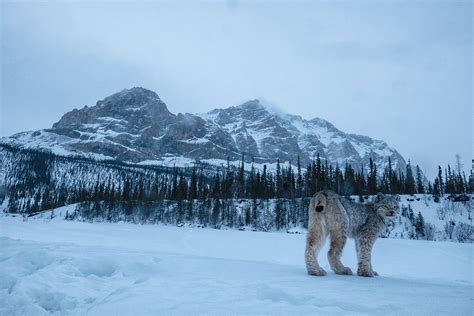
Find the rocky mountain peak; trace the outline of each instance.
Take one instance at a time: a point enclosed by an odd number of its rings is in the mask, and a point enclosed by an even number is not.
[[[167,109],[166,105],[155,92],[141,87],[136,87],[129,89],[125,89],[106,98],[97,102],[95,106],[101,108],[100,112],[109,111],[115,112],[120,111],[136,111],[146,109],[155,112],[164,112],[167,114],[171,113]]]
[[[221,109],[216,109],[211,111],[206,114],[211,117],[215,117],[215,120],[218,124],[223,125],[229,124],[237,122],[250,122],[258,120],[267,117],[271,116],[271,114],[262,104],[258,99],[254,99],[245,102],[237,106],[232,106],[227,108]]]
[[[391,156],[393,165],[403,169],[406,165],[403,157],[384,142],[363,136],[344,133],[329,122],[319,118],[308,120],[296,115],[277,113],[268,108],[258,99],[248,101],[240,105],[217,109],[204,114],[172,114],[156,93],[140,86],[120,91],[97,102],[95,106],[75,109],[65,114],[51,129],[17,134],[1,142],[32,148],[48,148],[61,153],[70,152],[75,154],[94,155],[131,162],[154,161],[166,161],[172,157],[185,161],[206,160],[215,161],[239,160],[243,151],[247,160],[259,163],[274,163],[278,157],[282,161],[296,161],[299,157],[304,165],[318,155],[334,164],[342,165],[349,163],[356,167],[367,166],[370,157],[374,160],[381,170]]]
[[[134,87],[129,89],[125,89],[106,98],[96,103],[100,106],[111,104],[116,107],[129,108],[138,108],[145,105],[150,104],[164,104],[159,97],[155,92],[141,87]]]
[[[64,129],[75,128],[83,124],[96,124],[105,117],[107,120],[114,119],[127,121],[133,124],[151,124],[151,121],[162,121],[174,116],[167,108],[166,104],[162,101],[156,93],[150,90],[140,87],[135,87],[130,89],[125,89],[117,93],[111,95],[101,100],[97,101],[96,105],[91,107],[86,106],[81,109],[75,109],[65,114],[58,122],[53,125],[53,129]]]

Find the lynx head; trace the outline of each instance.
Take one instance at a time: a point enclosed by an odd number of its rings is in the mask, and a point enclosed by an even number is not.
[[[378,193],[375,199],[374,204],[374,208],[378,215],[382,218],[390,220],[394,218],[397,214],[399,210],[399,205],[400,199],[399,195],[385,195],[381,193]]]

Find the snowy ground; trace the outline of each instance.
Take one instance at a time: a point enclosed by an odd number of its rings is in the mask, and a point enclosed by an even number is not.
[[[362,278],[354,276],[337,276],[330,272],[326,277],[311,277],[306,274],[303,261],[304,235],[293,234],[246,232],[150,225],[66,222],[58,218],[51,221],[40,218],[23,222],[20,217],[1,217],[0,218],[0,315],[26,314],[37,315],[51,313],[104,315],[181,314],[259,314],[264,315],[295,314],[394,314],[443,314],[466,315],[474,311],[473,244],[466,244],[390,239],[380,239],[375,245],[373,263],[380,276],[375,278]],[[342,260],[355,271],[356,261],[353,242],[349,242]],[[321,254],[322,266],[329,270],[325,254]]]

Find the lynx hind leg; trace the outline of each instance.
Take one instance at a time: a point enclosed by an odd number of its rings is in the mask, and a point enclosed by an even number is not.
[[[330,264],[331,268],[336,274],[347,275],[353,275],[352,270],[348,267],[344,266],[340,260],[347,238],[341,231],[332,231],[330,234],[330,248],[328,252],[328,260]]]
[[[305,254],[305,259],[307,271],[309,275],[320,276],[324,276],[328,273],[322,268],[320,266],[317,259],[318,254],[324,244],[326,238],[326,234],[322,225],[317,219],[308,230],[307,240]]]

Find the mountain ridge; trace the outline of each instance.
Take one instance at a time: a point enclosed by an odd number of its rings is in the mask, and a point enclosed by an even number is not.
[[[113,94],[99,101],[93,106],[87,106],[67,112],[51,128],[20,133],[0,139],[2,143],[33,149],[49,149],[54,153],[64,155],[83,155],[135,163],[143,163],[152,162],[166,164],[171,161],[175,164],[181,161],[210,160],[220,164],[228,159],[232,161],[240,160],[243,152],[247,162],[254,161],[258,163],[273,163],[277,160],[297,162],[298,156],[304,166],[318,155],[334,164],[342,165],[349,162],[353,167],[367,166],[371,157],[380,169],[385,167],[390,156],[394,168],[404,169],[406,165],[404,158],[386,143],[366,136],[342,132],[331,123],[319,117],[308,120],[293,114],[273,113],[257,99],[250,100],[239,105],[214,109],[206,113],[183,113],[173,114],[155,92],[141,87],[133,87]]]

